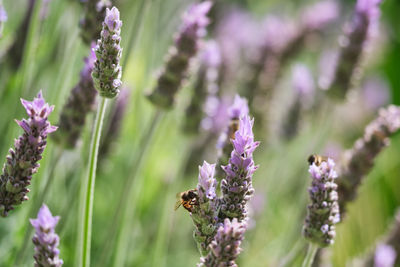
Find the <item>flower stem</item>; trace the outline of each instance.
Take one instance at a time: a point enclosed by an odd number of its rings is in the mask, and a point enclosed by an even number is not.
[[[318,246],[312,243],[310,243],[308,249],[306,256],[303,262],[302,267],[311,267],[315,257],[316,253],[318,249]]]
[[[117,254],[122,253],[116,249],[112,249],[116,240],[119,236],[118,235],[126,226],[125,222],[127,217],[131,218],[132,216],[127,216],[128,210],[133,214],[135,206],[132,207],[132,203],[136,203],[136,199],[133,201],[129,201],[133,197],[137,198],[142,186],[143,181],[142,177],[137,177],[140,171],[142,163],[145,158],[155,131],[160,123],[163,116],[163,112],[159,110],[156,110],[151,119],[150,123],[144,132],[139,143],[139,146],[136,153],[137,156],[132,163],[130,172],[131,174],[125,181],[122,194],[120,194],[120,198],[114,212],[112,217],[113,219],[106,235],[106,241],[103,247],[100,259],[96,266],[109,266],[108,263],[112,252],[117,250]]]
[[[95,121],[93,134],[91,140],[90,152],[89,157],[89,167],[88,178],[85,185],[85,193],[81,201],[84,201],[83,210],[82,222],[80,236],[80,247],[81,251],[80,266],[83,267],[89,267],[90,265],[91,232],[92,228],[92,222],[93,204],[94,192],[96,173],[98,150],[100,141],[101,130],[102,126],[107,102],[107,98],[100,97],[98,108]]]

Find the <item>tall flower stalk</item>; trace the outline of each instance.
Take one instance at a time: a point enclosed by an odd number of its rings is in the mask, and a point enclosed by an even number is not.
[[[363,179],[370,171],[373,167],[375,158],[377,157],[382,150],[390,144],[390,137],[400,130],[400,107],[392,105],[387,108],[379,110],[379,116],[365,128],[364,136],[356,141],[352,149],[346,152],[345,157],[345,162],[340,171],[340,177],[338,180],[338,184],[339,202],[342,214],[343,212],[344,214],[346,205],[356,197],[358,188],[360,185]]]
[[[185,14],[183,18],[183,23],[179,32],[175,40],[175,45],[170,50],[164,68],[159,76],[156,87],[148,96],[149,100],[154,104],[160,108],[169,109],[173,106],[176,94],[181,87],[184,80],[186,78],[190,63],[192,59],[196,54],[199,48],[201,38],[206,34],[206,27],[209,23],[207,15],[212,5],[212,1],[205,1],[197,4],[193,4]]]
[[[52,216],[52,215],[48,207],[44,204],[43,204],[38,213],[37,219],[29,219],[36,232],[32,240],[35,247],[35,253],[34,257],[35,261],[35,267],[60,267],[63,265],[63,261],[59,257],[60,252],[58,248],[59,242],[59,236],[55,233],[55,228],[60,218],[59,216]]]
[[[308,252],[302,266],[307,267],[311,266],[317,250],[330,245],[334,243],[334,239],[336,235],[335,226],[340,220],[338,200],[338,195],[336,191],[337,187],[335,180],[338,176],[334,168],[336,163],[330,158],[320,163],[313,162],[309,169],[312,180],[312,184],[308,191],[309,191],[311,202],[308,206],[308,211],[303,230],[303,235],[310,243]]]
[[[25,131],[19,138],[15,140],[14,149],[10,149],[0,177],[0,215],[5,218],[10,211],[14,209],[14,206],[21,204],[24,201],[28,200],[27,194],[30,190],[27,188],[31,183],[32,175],[36,173],[40,165],[38,162],[41,158],[47,143],[47,136],[58,128],[51,125],[47,118],[53,110],[55,106],[50,106],[45,101],[40,91],[36,98],[32,102],[21,99],[22,104],[26,110],[29,118],[21,121],[17,121],[18,125]]]
[[[120,46],[120,35],[122,22],[119,18],[119,10],[114,6],[111,10],[107,9],[101,33],[101,37],[98,41],[95,50],[97,60],[96,61],[92,73],[95,88],[99,91],[100,96],[92,137],[89,155],[89,161],[88,178],[84,188],[85,192],[83,202],[83,210],[81,230],[80,235],[81,247],[81,257],[80,266],[85,267],[91,266],[90,265],[91,234],[94,191],[97,164],[98,150],[100,142],[100,138],[104,115],[108,98],[114,98],[118,93],[122,83],[120,79],[122,72],[121,66],[119,65],[122,49]]]

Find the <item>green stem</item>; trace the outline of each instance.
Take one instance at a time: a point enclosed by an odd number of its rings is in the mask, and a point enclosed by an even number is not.
[[[136,179],[136,177],[140,170],[155,131],[161,120],[163,112],[158,109],[151,120],[151,123],[142,136],[136,154],[137,155],[132,164],[129,178],[125,180],[122,194],[120,194],[120,198],[114,212],[111,226],[110,226],[106,236],[106,241],[104,244],[98,266],[107,266],[112,252],[119,250],[111,249],[114,247],[115,239],[119,231],[124,228],[125,223],[124,223],[128,209],[133,212],[134,208],[131,203],[136,203],[133,201],[129,201],[133,195],[137,196],[142,186],[142,178]]]
[[[98,151],[100,140],[102,126],[107,102],[107,98],[101,97],[98,106],[91,143],[89,158],[89,167],[88,178],[85,185],[85,195],[83,196],[84,206],[81,229],[80,236],[80,247],[81,251],[80,264],[81,267],[89,267],[90,265],[91,232],[92,228],[92,223],[93,203],[96,172]]]
[[[310,243],[308,249],[307,254],[303,262],[302,267],[311,267],[315,257],[316,253],[318,249],[318,246],[314,244]]]

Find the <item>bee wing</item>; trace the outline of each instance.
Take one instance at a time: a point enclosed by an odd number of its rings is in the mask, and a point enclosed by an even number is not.
[[[174,210],[176,211],[182,204],[183,203],[179,200],[177,200],[175,204]]]

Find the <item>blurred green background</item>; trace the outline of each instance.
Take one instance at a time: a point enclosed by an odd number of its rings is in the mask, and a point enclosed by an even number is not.
[[[126,180],[136,172],[132,167],[139,152],[140,139],[155,110],[143,94],[154,84],[156,71],[162,66],[164,57],[179,25],[181,14],[192,1],[164,0],[118,0],[116,6],[120,9],[123,23],[122,34],[122,46],[126,55],[131,50],[123,75],[123,82],[132,92],[120,137],[116,140],[108,158],[100,162],[96,184],[92,239],[92,266],[194,266],[199,260],[199,254],[192,236],[193,225],[189,214],[183,209],[174,212],[175,194],[197,185],[197,172],[184,176],[185,163],[197,137],[182,134],[182,122],[186,115],[184,111],[190,97],[191,82],[179,93],[177,106],[163,116],[133,183],[133,191],[127,202],[130,212],[125,219],[127,228],[112,224],[113,216]],[[238,262],[239,266],[277,266],[304,245],[301,230],[308,200],[307,188],[310,182],[306,160],[310,153],[322,153],[328,144],[334,143],[345,149],[351,148],[355,140],[362,135],[365,125],[375,117],[376,111],[364,112],[352,101],[333,104],[331,111],[323,108],[320,112],[308,115],[298,135],[289,142],[283,142],[276,133],[263,141],[255,155],[255,162],[261,166],[253,178],[258,210],[253,215],[252,227],[248,230]],[[0,158],[4,159],[14,140],[22,131],[13,120],[26,116],[18,98],[32,99],[41,88],[46,100],[57,106],[49,121],[57,123],[60,111],[70,92],[79,79],[79,73],[88,50],[79,37],[79,20],[83,14],[79,1],[37,0],[30,26],[22,62],[18,70],[14,71],[5,64],[0,64]],[[20,255],[28,225],[29,211],[40,198],[39,193],[51,174],[54,179],[45,202],[54,214],[62,217],[57,230],[61,238],[60,255],[66,266],[76,266],[76,242],[78,237],[79,205],[79,190],[87,170],[88,147],[94,114],[90,114],[80,146],[75,150],[63,152],[60,161],[56,160],[60,150],[50,138],[38,173],[34,176],[29,201],[20,206],[6,218],[0,219],[0,266],[33,266],[33,246],[29,239],[25,253]],[[357,200],[349,206],[348,215],[338,227],[336,243],[324,256],[336,267],[353,266],[353,260],[367,256],[387,231],[400,202],[400,135],[392,137],[391,145],[380,154],[372,171],[361,186]],[[386,0],[382,3],[381,31],[378,57],[365,68],[364,77],[379,75],[386,80],[390,91],[390,103],[400,104],[400,1]],[[248,0],[244,1],[228,1],[246,9],[260,19],[269,14],[297,14],[300,8],[313,2],[307,1]],[[0,57],[4,55],[14,39],[27,7],[27,0],[4,0],[8,17],[0,43]],[[279,85],[280,94],[273,104],[279,112],[287,109],[292,89],[289,84],[290,70],[288,65]],[[349,19],[354,5],[354,1],[342,1],[343,18],[330,33],[326,41],[334,45],[344,21]],[[289,64],[303,62],[318,73],[318,59],[322,46],[317,52],[305,50]],[[107,233],[111,227],[120,232],[119,246],[107,247],[112,253],[112,261],[105,265],[102,257],[108,242]],[[47,18],[40,17],[41,7],[46,4],[49,8]],[[304,255],[301,250],[292,265],[299,266]]]

